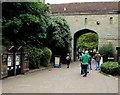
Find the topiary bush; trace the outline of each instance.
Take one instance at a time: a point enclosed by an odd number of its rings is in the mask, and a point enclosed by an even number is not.
[[[52,51],[48,48],[46,46],[43,50],[43,51],[41,59],[41,66],[45,66],[46,67],[50,65],[51,55],[52,57]]]
[[[120,64],[119,66],[118,62],[106,62],[102,64],[101,65],[101,71],[107,74],[116,75],[120,75]]]
[[[108,61],[108,57],[113,57],[114,55],[114,51],[112,43],[108,43],[110,44],[102,45],[104,46],[100,47],[99,52],[103,57],[103,61],[106,62]]]

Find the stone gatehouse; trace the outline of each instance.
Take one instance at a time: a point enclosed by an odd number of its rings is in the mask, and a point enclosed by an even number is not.
[[[104,44],[111,42],[114,46],[114,48],[120,46],[120,33],[119,29],[118,24],[120,20],[117,18],[120,16],[120,12],[118,4],[120,3],[118,2],[88,2],[86,3],[75,3],[57,4],[52,4],[50,5],[52,14],[56,16],[61,16],[67,20],[68,24],[70,27],[71,34],[72,38],[72,57],[74,58],[76,50],[76,43],[79,36],[85,33],[92,32],[97,33],[99,38],[98,41],[98,48]],[[115,53],[116,55],[116,50]]]

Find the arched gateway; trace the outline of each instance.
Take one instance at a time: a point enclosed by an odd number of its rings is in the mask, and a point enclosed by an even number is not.
[[[74,55],[75,51],[76,41],[78,37],[79,36],[83,34],[88,32],[92,32],[97,33],[99,37],[98,42],[98,48],[103,45],[110,42],[113,44],[114,48],[120,46],[120,34],[118,28],[118,18],[120,14],[120,9],[119,11],[118,4],[120,2],[90,2],[86,3],[76,3],[58,4],[50,4],[52,13],[56,16],[61,16],[66,19],[67,22],[70,27],[71,34],[72,38],[72,57],[74,60]],[[116,55],[116,50],[115,53]]]
[[[85,29],[77,31],[74,35],[73,40],[72,46],[73,44],[72,48],[73,46],[73,54],[72,52],[74,59],[75,62],[76,58],[76,54],[77,50],[76,52],[77,48],[76,50],[77,46],[76,48],[77,44],[78,38],[82,35],[86,33],[94,33],[98,34],[96,32],[88,29]]]

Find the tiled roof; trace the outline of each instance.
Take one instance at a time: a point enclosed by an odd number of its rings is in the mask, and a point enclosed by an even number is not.
[[[113,2],[93,2],[79,3],[73,3],[59,4],[50,4],[52,14],[53,13],[57,13],[70,12],[84,12],[88,11],[86,12],[91,11],[114,11],[119,10],[118,4],[120,3],[120,2],[115,1]]]

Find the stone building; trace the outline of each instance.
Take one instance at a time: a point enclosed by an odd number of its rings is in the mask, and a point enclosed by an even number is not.
[[[120,15],[119,2],[115,1],[113,2],[95,2],[79,3],[75,3],[57,4],[51,4],[51,11],[53,15],[57,16],[61,16],[67,20],[68,24],[70,27],[72,38],[72,52],[73,58],[74,58],[76,50],[76,43],[79,36],[85,33],[94,32],[92,33],[97,33],[99,38],[98,41],[98,48],[104,44],[111,42],[114,46],[114,48],[120,46],[120,33],[119,29],[118,24],[120,20],[118,18]],[[115,53],[116,55],[116,50]]]

